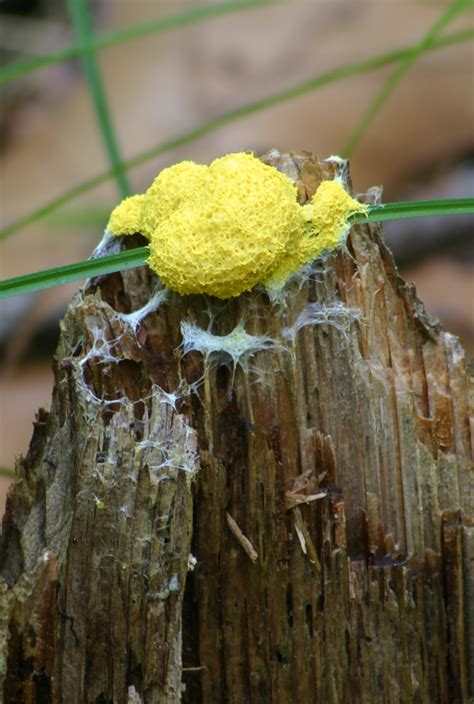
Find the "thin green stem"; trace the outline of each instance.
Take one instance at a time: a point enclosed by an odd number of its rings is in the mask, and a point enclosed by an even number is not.
[[[0,85],[50,65],[58,63],[74,58],[84,56],[108,47],[133,40],[150,34],[173,29],[229,13],[276,3],[283,0],[235,0],[231,2],[224,2],[206,5],[158,19],[145,22],[125,29],[103,34],[92,39],[89,45],[79,44],[56,52],[15,63],[0,69]]]
[[[73,264],[55,268],[0,281],[0,299],[8,297],[32,292],[73,281],[141,266],[146,262],[149,252],[148,247],[142,247],[99,258],[86,260]],[[446,215],[474,213],[474,198],[449,200],[402,202],[371,206],[367,216],[356,215],[352,218],[352,222],[374,222],[427,216],[432,215]]]
[[[191,142],[240,119],[282,103],[329,84],[371,71],[404,59],[412,48],[405,48],[388,53],[382,56],[375,57],[316,76],[289,89],[234,109],[174,138],[161,143],[153,148],[142,153],[122,164],[123,169],[130,169],[147,161]],[[53,212],[76,197],[95,188],[115,175],[115,170],[111,169],[71,189],[35,211],[0,229],[0,239],[5,238],[22,228]],[[434,50],[472,39],[474,35],[474,29],[471,28],[436,40],[429,50]]]
[[[90,259],[67,265],[39,271],[31,274],[23,275],[0,281],[0,299],[10,296],[24,294],[67,283],[78,280],[83,280],[95,276],[102,275],[133,268],[143,265],[148,257],[149,251],[147,247],[143,247],[120,252],[120,253],[94,259]]]
[[[473,4],[473,0],[456,0],[435,23],[424,36],[418,44],[414,45],[384,84],[375,98],[370,104],[350,136],[341,153],[346,158],[350,157],[366,132],[368,127],[402,78],[410,69],[418,58],[428,50],[432,48],[439,34],[456,16]]]
[[[446,216],[468,214],[474,213],[474,198],[461,198],[459,199],[444,199],[419,201],[397,202],[370,206],[369,211],[367,216],[356,215],[351,218],[351,222],[379,222],[411,218],[434,216]]]
[[[85,53],[82,58],[83,67],[95,109],[98,124],[110,163],[115,175],[120,195],[124,198],[131,193],[127,178],[122,166],[122,162],[103,84],[96,59],[95,53]],[[81,46],[90,47],[92,40],[92,27],[86,1],[82,0],[68,0],[69,12],[76,37]]]

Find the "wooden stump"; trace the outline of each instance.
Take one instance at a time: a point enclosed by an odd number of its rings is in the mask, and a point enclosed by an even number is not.
[[[474,507],[467,374],[459,341],[428,318],[414,292],[399,276],[377,226],[353,226],[346,246],[316,261],[272,298],[261,288],[228,301],[165,292],[147,267],[94,280],[74,299],[61,326],[51,411],[40,410],[28,455],[18,463],[18,479],[10,492],[3,526],[0,634],[0,674],[5,702],[138,703],[291,703],[468,702],[474,687]],[[262,158],[297,180],[300,202],[310,197],[322,178],[348,177],[345,161],[320,161],[308,154],[281,154],[273,150]]]

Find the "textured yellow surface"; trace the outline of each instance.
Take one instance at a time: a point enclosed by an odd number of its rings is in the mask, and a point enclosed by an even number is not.
[[[339,181],[335,180],[322,181],[310,203],[301,207],[302,223],[297,241],[284,258],[280,260],[265,283],[270,288],[281,285],[294,272],[326,251],[332,250],[341,244],[341,240],[348,229],[348,217],[355,213],[367,213],[367,206],[357,201],[350,196]]]
[[[123,200],[113,211],[108,224],[108,228],[111,232],[123,235],[128,235],[142,231],[142,212],[145,199],[145,195],[134,195]]]
[[[284,282],[289,275],[324,251],[336,247],[345,231],[349,214],[366,211],[366,207],[350,197],[338,181],[326,181],[321,184],[310,203],[302,207],[298,204],[295,185],[288,177],[248,153],[236,153],[217,159],[208,166],[185,161],[162,171],[145,194],[125,199],[113,211],[107,228],[113,235],[125,235],[140,232],[150,241],[149,264],[166,286],[182,294],[206,293],[223,299],[236,296],[258,284],[277,285]]]

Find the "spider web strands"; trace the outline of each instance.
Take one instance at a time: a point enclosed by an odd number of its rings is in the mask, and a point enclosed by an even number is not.
[[[145,264],[149,253],[148,247],[141,247],[102,257],[16,277],[0,281],[0,299],[15,295],[28,293],[78,280],[141,266]],[[404,202],[372,206],[366,216],[356,215],[351,218],[352,222],[363,223],[419,217],[434,215],[438,216],[443,215],[474,213],[474,197],[464,199]]]
[[[287,90],[278,92],[225,113],[197,127],[174,138],[167,140],[127,161],[122,163],[121,169],[128,170],[179,147],[192,142],[238,120],[305,94],[332,83],[365,73],[402,60],[413,50],[411,46],[346,66],[335,69],[298,84]],[[80,195],[89,191],[114,177],[116,172],[113,168],[90,179],[67,191],[40,208],[35,210],[14,222],[0,229],[0,239],[3,239],[22,228],[51,213]],[[474,35],[474,27],[436,39],[427,51],[435,50],[472,39]]]
[[[236,0],[229,2],[224,2],[201,6],[196,8],[162,18],[145,22],[125,29],[103,34],[93,38],[87,45],[80,44],[52,53],[14,63],[0,70],[0,85],[29,74],[47,66],[90,54],[99,50],[130,41],[150,34],[177,28],[232,12],[255,8],[283,2],[281,0]]]

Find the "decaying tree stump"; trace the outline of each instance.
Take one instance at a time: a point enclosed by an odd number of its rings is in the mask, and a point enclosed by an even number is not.
[[[18,463],[18,479],[9,496],[3,527],[0,671],[5,702],[130,703],[254,703],[467,702],[474,693],[474,514],[467,378],[464,353],[458,341],[428,317],[413,290],[399,276],[377,226],[353,226],[347,246],[319,260],[289,282],[283,294],[273,301],[262,288],[228,301],[165,292],[147,267],[94,280],[74,299],[61,326],[51,412],[39,411],[28,455]],[[301,203],[311,196],[321,179],[347,173],[346,163],[271,152],[262,158],[297,180]]]

